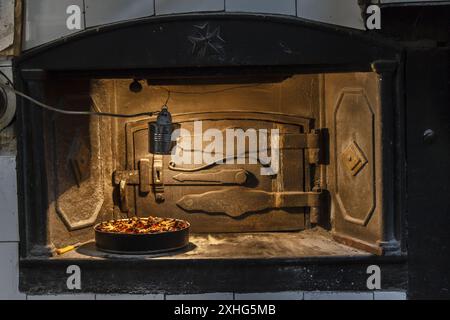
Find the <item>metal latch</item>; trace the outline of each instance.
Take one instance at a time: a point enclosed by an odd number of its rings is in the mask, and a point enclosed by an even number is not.
[[[243,169],[233,169],[205,170],[205,172],[174,172],[164,173],[164,161],[162,156],[155,155],[153,159],[141,159],[139,162],[139,170],[119,170],[114,172],[114,184],[119,186],[120,202],[120,207],[122,212],[129,212],[128,206],[129,202],[127,196],[127,186],[134,185],[139,186],[139,192],[142,194],[147,194],[153,191],[157,202],[163,202],[165,187],[169,186],[220,185],[243,185],[247,182],[249,173]]]
[[[114,183],[119,186],[120,208],[122,212],[129,212],[129,202],[127,194],[127,185],[139,185],[139,193],[147,194],[152,191],[152,186],[155,193],[155,197],[158,202],[164,201],[163,164],[163,159],[162,155],[155,155],[153,159],[153,163],[148,159],[141,159],[139,162],[139,170],[114,171]]]
[[[162,202],[165,200],[164,193],[163,172],[163,164],[164,160],[162,155],[156,155],[156,153],[153,157],[153,165],[152,169],[153,173],[153,187],[155,195],[155,198],[157,202]]]

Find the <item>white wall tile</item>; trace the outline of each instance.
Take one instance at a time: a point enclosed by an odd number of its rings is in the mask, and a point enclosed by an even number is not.
[[[303,300],[303,292],[289,291],[285,292],[279,292],[257,293],[236,293],[235,296],[235,300]]]
[[[82,30],[84,27],[84,19],[83,10],[84,12],[83,0],[25,0],[25,7],[24,30],[24,40],[23,45],[25,50],[42,44],[71,34],[81,30],[68,30],[66,22],[68,17],[67,8],[71,5],[76,5],[80,7],[82,14]]]
[[[24,300],[26,297],[26,295],[20,293],[18,288],[19,284],[19,271],[18,264],[19,260],[18,255],[18,243],[6,243],[2,242],[4,243],[0,243],[0,300]]]
[[[27,300],[95,300],[95,294],[62,294],[58,295],[29,295],[27,296]]]
[[[12,61],[9,57],[1,56],[0,57],[0,67],[11,67],[12,63]],[[4,70],[1,71],[5,72]],[[9,76],[10,72],[8,75]]]
[[[96,300],[164,300],[164,294],[148,294],[144,295],[130,294],[96,294]]]
[[[206,293],[204,294],[195,294],[173,295],[166,295],[166,300],[233,300],[233,293]]]
[[[345,291],[340,292],[318,291],[312,292],[304,292],[304,300],[373,300],[373,292],[343,292]]]
[[[220,11],[224,11],[224,0],[168,0],[155,0],[155,11],[157,15],[173,14],[177,13],[198,12]]]
[[[245,12],[266,13],[277,14],[292,15],[296,16],[296,0],[237,0],[225,0],[226,11],[237,12]]]
[[[13,242],[19,240],[18,222],[17,193],[16,163],[15,156],[0,156],[0,241],[6,242],[8,241]]]
[[[297,16],[303,18],[316,21],[364,30],[365,28],[365,24],[361,15],[361,11],[357,0],[297,0]]]
[[[302,300],[304,296],[304,300],[373,300],[375,295],[375,300],[406,300],[406,292],[395,291],[389,292],[384,291],[366,292],[330,292],[326,291],[302,292],[294,292],[279,292],[257,293],[235,293],[235,300]],[[135,295],[131,294],[64,294],[62,295],[29,295],[27,300],[120,300],[163,300],[164,294]],[[205,293],[207,294],[167,295],[165,300],[233,300],[233,293]],[[14,295],[2,296],[0,291],[0,299],[24,299],[26,295],[17,293]],[[2,287],[4,284],[1,281]]]
[[[407,299],[406,292],[398,291],[374,291],[374,300],[405,300]]]
[[[90,27],[134,19],[146,17],[154,15],[154,0],[137,1],[123,0],[108,0],[107,3],[103,0],[85,0],[85,10],[86,28]]]

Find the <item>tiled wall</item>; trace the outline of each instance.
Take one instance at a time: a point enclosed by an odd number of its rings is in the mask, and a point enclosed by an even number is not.
[[[211,293],[188,295],[165,295],[161,294],[145,295],[108,295],[90,294],[68,295],[28,296],[28,300],[188,300],[242,300],[257,300],[261,301],[268,300],[405,300],[406,296],[405,292],[319,292],[293,292],[260,293],[249,293],[245,294],[233,293]]]
[[[296,16],[296,9],[297,3],[302,1],[290,0],[256,0],[226,0],[225,3],[226,7],[226,11],[233,12],[250,12],[263,13],[278,14]]]
[[[29,49],[71,34],[81,30],[67,30],[66,21],[68,15],[65,11],[69,5],[78,5],[84,12],[81,29],[94,27],[106,24],[157,15],[164,15],[203,12],[235,12],[272,14],[292,16],[359,29],[364,29],[364,24],[361,17],[360,9],[356,0],[224,0],[109,0],[106,6],[104,0],[85,0],[83,9],[83,0],[25,0],[26,13],[25,18],[24,49]]]
[[[107,0],[107,6],[105,1],[93,0],[85,0],[85,21],[86,27],[90,27],[112,23],[125,20],[145,17],[154,15],[154,1],[141,1],[119,0]]]
[[[18,288],[19,275],[18,262],[18,250],[19,242],[17,206],[16,167],[15,156],[0,156],[0,299],[26,299],[25,295],[19,293]]]
[[[225,7],[224,0],[185,0],[181,1],[177,0],[155,0],[155,11],[156,15],[163,15],[183,13],[200,12],[207,12],[224,11]]]
[[[0,228],[0,243],[11,242],[19,242],[18,221],[17,194],[16,179],[16,162],[14,156],[0,156],[0,221],[1,219]]]
[[[28,49],[39,45],[74,33],[74,31],[67,29],[66,22],[68,16],[66,12],[69,5],[76,5],[82,8],[83,6],[83,0],[45,0],[39,1],[27,0],[25,3],[25,15],[23,25],[23,49]],[[84,18],[82,21],[82,28],[84,28]]]
[[[25,16],[24,49],[29,49],[71,34],[80,30],[68,30],[66,26],[67,15],[66,10],[69,5],[78,5],[84,13],[82,21],[82,29],[112,23],[157,15],[164,15],[200,12],[238,12],[272,14],[291,16],[358,29],[364,30],[364,24],[358,4],[358,0],[132,0],[109,0],[106,6],[104,0],[84,0],[85,7],[83,9],[83,0],[25,0],[26,12]],[[450,2],[445,0],[372,0],[373,3],[425,2],[429,1],[440,2]]]

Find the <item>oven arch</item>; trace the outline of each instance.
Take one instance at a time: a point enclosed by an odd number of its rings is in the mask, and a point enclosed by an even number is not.
[[[377,34],[313,22],[298,18],[272,15],[208,13],[206,14],[189,14],[147,18],[89,29],[63,38],[26,52],[15,61],[16,66],[22,70],[39,69],[51,72],[60,71],[82,72],[95,70],[107,74],[114,71],[126,73],[132,71],[138,74],[146,70],[156,69],[163,73],[165,68],[176,68],[180,69],[192,67],[274,67],[297,68],[309,71],[316,69],[364,71],[369,71],[372,62],[380,59],[395,60],[399,59],[400,49],[393,41],[382,38]]]

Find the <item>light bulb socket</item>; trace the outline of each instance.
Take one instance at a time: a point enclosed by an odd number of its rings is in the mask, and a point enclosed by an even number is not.
[[[138,93],[142,91],[143,87],[139,81],[140,80],[134,79],[129,86],[129,90],[134,93]]]
[[[171,155],[172,143],[172,134],[174,127],[172,121],[172,117],[166,106],[164,106],[161,111],[158,115],[156,122],[149,122],[149,152],[153,154],[167,155]]]

